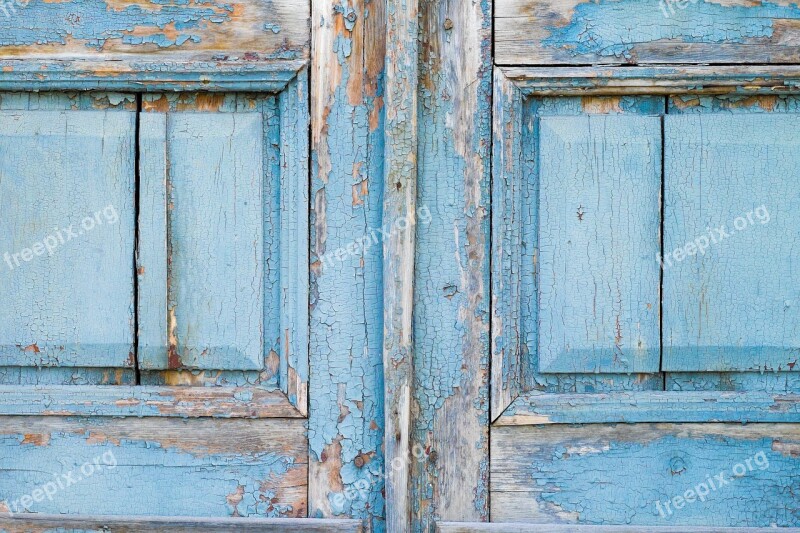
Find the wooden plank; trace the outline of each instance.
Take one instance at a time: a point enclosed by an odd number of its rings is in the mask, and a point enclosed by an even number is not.
[[[384,330],[383,355],[385,418],[384,452],[386,465],[390,465],[392,475],[385,480],[386,508],[386,526],[389,531],[411,531],[411,501],[410,484],[411,462],[412,400],[414,364],[413,316],[417,219],[418,83],[418,2],[414,0],[387,0],[386,98],[387,106],[385,131],[383,224],[392,229],[383,244],[383,284]]]
[[[800,396],[793,394],[774,394],[767,392],[702,392],[682,391],[678,392],[639,391],[596,394],[529,394],[518,397],[496,422],[495,426],[508,426],[562,424],[668,422],[689,422],[792,423],[800,422]]]
[[[280,391],[270,391],[251,387],[185,387],[63,385],[65,386],[0,386],[0,415],[41,416],[169,417],[195,418],[200,417],[231,418],[299,418],[303,416]]]
[[[259,62],[228,60],[171,62],[167,61],[149,61],[146,56],[137,62],[73,59],[44,60],[28,59],[16,59],[0,60],[0,90],[9,91],[169,91],[173,90],[196,91],[250,91],[281,92],[306,64],[307,60],[274,60]]]
[[[492,325],[491,416],[494,421],[525,388],[524,377],[524,358],[527,353],[526,341],[522,291],[525,283],[536,284],[536,275],[523,277],[528,265],[533,268],[534,262],[523,264],[525,251],[533,247],[533,243],[523,249],[525,225],[535,226],[535,221],[526,218],[522,199],[530,185],[525,180],[523,169],[523,102],[519,89],[507,79],[500,69],[495,69],[493,87],[492,230]],[[533,306],[532,312],[536,314],[539,306]]]
[[[133,367],[133,282],[132,263],[134,240],[134,113],[118,111],[5,111],[0,114],[0,149],[3,165],[0,181],[0,209],[5,215],[5,228],[0,234],[0,249],[4,255],[0,300],[6,302],[0,323],[0,366]]]
[[[604,526],[561,524],[490,523],[474,523],[444,522],[437,524],[437,533],[685,533],[688,528],[681,526]],[[705,527],[692,527],[691,532],[696,533],[773,533],[775,528],[743,528]],[[800,533],[800,528],[781,528],[780,532]]]
[[[383,393],[382,341],[383,337],[383,264],[381,255],[384,166],[384,71],[386,40],[386,3],[363,0],[321,0],[313,2],[313,42],[311,106],[311,200],[311,375],[315,377],[310,393],[309,426],[310,471],[310,515],[317,517],[364,518],[366,529],[380,531],[384,528]]]
[[[623,67],[503,67],[502,70],[510,80],[518,85],[524,94],[546,96],[621,95],[720,94],[764,94],[775,95],[796,93],[800,84],[800,66],[790,65],[714,66],[676,65],[671,66]]]
[[[515,192],[507,191],[502,179],[493,179],[494,233],[493,246],[504,246],[502,258],[508,257],[511,262],[502,259],[493,261],[493,336],[496,347],[493,351],[493,380],[507,382],[492,388],[493,396],[503,388],[558,393],[584,392],[589,393],[641,390],[663,390],[663,378],[658,374],[543,374],[539,372],[538,336],[539,324],[539,294],[538,283],[540,264],[539,242],[540,126],[539,117],[601,115],[659,115],[665,112],[665,99],[661,97],[617,96],[545,97],[525,98],[520,95],[520,108],[501,111],[508,120],[520,120],[520,133],[504,141],[506,133],[496,135],[493,145],[497,151],[504,142],[520,142],[519,156],[513,159],[519,166],[520,179]],[[504,353],[497,350],[499,335],[505,345],[510,346],[508,336],[518,336],[518,368],[508,376],[519,375],[519,384],[499,374],[504,364],[497,359]],[[508,230],[518,232],[516,252],[500,233]],[[494,157],[495,165],[502,160],[507,175],[517,172],[505,165],[513,161],[502,154]],[[513,91],[516,84],[506,80],[509,90]],[[503,412],[498,409],[492,414],[495,419]],[[501,76],[499,69],[495,69],[495,76]],[[511,287],[520,294],[514,296]],[[502,175],[497,169],[494,176]]]
[[[244,0],[234,6],[218,1],[195,3],[136,0],[119,3],[109,0],[69,0],[64,2],[12,2],[5,5],[6,15],[0,22],[0,57],[11,70],[19,69],[23,75],[51,65],[50,70],[60,70],[64,82],[72,76],[74,83],[87,74],[98,79],[129,75],[132,82],[137,74],[164,70],[183,74],[213,70],[213,65],[230,65],[241,71],[262,69],[264,64],[274,61],[307,61],[310,53],[310,0],[274,0],[266,3],[255,0]]]
[[[492,455],[491,486],[492,518],[498,522],[557,523],[596,525],[681,526],[687,531],[697,527],[798,527],[797,498],[793,489],[800,474],[800,428],[795,424],[645,424],[497,427],[492,429]]]
[[[532,0],[497,0],[496,5],[496,62],[501,65],[645,64],[652,63],[746,63],[753,64],[797,62],[798,21],[800,17],[800,7],[786,2],[745,4],[734,0],[681,2],[664,0],[657,3],[634,0],[548,0],[536,2]]]
[[[800,345],[800,307],[795,306],[800,273],[793,267],[798,257],[791,239],[786,238],[795,230],[794,215],[800,207],[800,198],[794,178],[800,171],[798,152],[800,115],[783,113],[779,114],[701,114],[673,115],[665,117],[664,333],[663,370],[681,372],[794,370]]]
[[[264,243],[262,210],[263,170],[263,129],[261,113],[171,113],[167,119],[169,251],[170,255],[167,292],[169,344],[168,368],[177,368],[257,370],[263,367],[264,282],[262,260]]]
[[[26,514],[10,518],[0,517],[0,527],[6,533],[34,533],[54,531],[60,531],[64,529],[79,530],[83,532],[119,533],[159,532],[167,530],[173,533],[212,533],[224,530],[231,533],[248,532],[271,533],[281,533],[288,530],[299,533],[361,533],[363,529],[361,521],[351,520],[334,520],[278,518],[227,518],[223,519],[182,517],[134,517],[130,516],[80,517],[53,515]]]
[[[140,370],[164,368],[168,366],[168,321],[167,312],[168,262],[167,139],[167,114],[141,113],[139,120],[139,199],[138,238],[136,251],[138,332],[137,345],[137,359]]]
[[[132,385],[136,384],[136,374],[134,368],[79,368],[39,367],[0,367],[0,385]]]
[[[293,404],[303,413],[308,412],[309,355],[309,310],[310,260],[309,253],[310,215],[309,124],[309,71],[303,70],[279,96],[280,116],[280,180],[276,187],[265,187],[263,203],[265,207],[273,201],[276,194],[279,198],[279,205],[264,217],[264,236],[272,236],[276,224],[281,229],[278,245],[280,289],[278,319],[272,311],[265,311],[265,324],[278,323],[278,351],[281,355],[280,378],[281,388]],[[265,272],[267,298],[271,285],[270,272]],[[274,247],[275,242],[265,245],[266,255],[275,257],[269,246]]]
[[[1,417],[0,422],[0,500],[4,514],[33,513],[103,516],[124,510],[130,515],[217,517],[305,517],[307,501],[307,447],[303,420],[182,420],[173,418],[113,419],[46,417]]]
[[[436,520],[488,520],[488,458],[490,323],[490,197],[492,109],[492,3],[436,1],[420,2],[420,83],[418,206],[428,209],[430,222],[417,230],[417,259],[414,303],[415,403],[417,412],[412,441],[412,530],[431,530]]]
[[[540,119],[539,304],[539,368],[541,372],[628,373],[655,372],[659,370],[660,344],[659,326],[660,274],[656,257],[660,249],[660,212],[661,164],[660,121],[658,117],[602,116],[591,115],[582,117],[544,117]]]

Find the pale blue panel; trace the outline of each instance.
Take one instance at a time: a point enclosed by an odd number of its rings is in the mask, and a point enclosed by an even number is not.
[[[1,215],[0,250],[0,366],[35,366],[127,367],[133,364],[133,339],[134,167],[135,113],[118,111],[9,111],[0,113],[0,211]]]
[[[139,241],[137,251],[138,302],[138,361],[141,369],[167,369],[168,358],[167,319],[167,256],[167,196],[166,114],[142,113],[140,118],[139,141],[140,145],[139,186]]]
[[[264,178],[263,146],[264,138],[262,113],[174,113],[167,118],[169,252],[168,329],[171,369],[179,366],[202,369],[256,370],[263,367],[264,280],[262,195]]]
[[[585,116],[540,118],[539,323],[540,371],[545,372],[590,372],[625,373],[658,371],[660,351],[659,326],[659,300],[660,274],[656,255],[659,251],[661,166],[660,119],[655,117],[613,116]]]
[[[685,371],[797,370],[800,338],[800,251],[796,244],[800,203],[800,115],[790,114],[761,115],[709,114],[669,116],[665,120],[664,371]]]

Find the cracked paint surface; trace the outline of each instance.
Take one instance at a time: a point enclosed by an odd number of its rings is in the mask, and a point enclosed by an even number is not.
[[[199,516],[222,517],[293,517],[305,515],[306,467],[302,420],[290,423],[269,421],[185,421],[174,419],[149,420],[61,419],[31,417],[24,420],[4,419],[0,437],[0,499],[14,512],[62,513],[92,515],[119,515],[122,508],[130,515]],[[19,499],[59,477],[66,483],[65,475],[74,482],[55,492],[53,498],[27,504],[28,508],[19,508]],[[224,434],[238,434],[236,442],[226,441]]]
[[[427,451],[424,460],[412,464],[412,514],[414,531],[430,531],[436,519],[477,520],[487,516],[488,388],[489,195],[491,110],[491,4],[487,1],[458,3],[434,2],[420,4],[422,38],[420,49],[418,205],[427,205],[433,215],[431,224],[418,230],[414,322],[414,404],[415,419],[411,442]]]
[[[653,3],[629,0],[599,3],[583,3],[575,6],[569,23],[563,27],[547,27],[552,35],[541,42],[544,46],[566,50],[577,56],[589,54],[608,57],[631,59],[635,48],[645,43],[668,41],[675,43],[706,43],[711,44],[754,43],[772,38],[775,28],[774,19],[800,20],[800,8],[794,5],[784,6],[775,3],[761,2],[757,9],[750,6],[728,6],[710,2],[700,2],[690,3],[667,18]]]
[[[262,59],[299,59],[307,57],[308,47],[307,10],[298,9],[297,3],[282,0],[225,2],[217,0],[200,0],[191,3],[184,0],[144,0],[131,2],[115,0],[69,0],[56,2],[9,3],[4,9],[7,16],[0,18],[0,53],[6,56],[57,55],[90,56],[99,53],[119,52],[170,53],[174,55],[177,50],[192,52],[205,51],[209,56],[228,50],[237,55],[252,53]]]
[[[796,497],[800,475],[798,431],[793,425],[764,425],[745,426],[716,424],[672,425],[643,424],[639,425],[519,427],[493,430],[493,518],[497,520],[521,519],[592,524],[614,524],[676,526],[797,526],[800,522]],[[671,513],[660,514],[656,504],[681,495],[721,473],[727,482],[710,491],[705,501],[688,502]],[[513,509],[506,506],[514,488],[527,491]],[[764,454],[757,466],[752,458],[757,454]]]
[[[320,258],[327,252],[345,248],[382,225],[383,140],[384,118],[383,106],[384,18],[381,2],[335,1],[315,3],[314,21],[318,56],[312,69],[315,99],[312,105],[312,219],[311,366],[309,441],[311,456],[311,517],[344,517],[367,518],[368,527],[378,532],[384,530],[383,513],[383,366],[382,253],[379,245],[348,255],[341,261],[323,263]],[[370,487],[367,496],[351,496],[365,485]]]

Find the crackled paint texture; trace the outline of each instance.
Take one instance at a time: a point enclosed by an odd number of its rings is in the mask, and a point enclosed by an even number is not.
[[[56,55],[67,52],[86,55],[122,51],[151,53],[161,51],[172,53],[177,49],[195,52],[204,50],[209,56],[230,50],[234,54],[254,54],[251,58],[296,59],[307,57],[307,1],[305,10],[294,1],[274,0],[263,3],[248,1],[234,3],[212,0],[202,0],[192,3],[182,0],[145,0],[135,3],[110,0],[69,0],[60,2],[33,1],[28,3],[8,2],[3,8],[4,17],[0,17],[0,54],[14,56],[39,54]]]
[[[487,488],[488,418],[489,194],[491,118],[491,2],[432,2],[420,5],[422,37],[420,51],[418,204],[430,207],[432,224],[418,229],[414,319],[415,415],[412,443],[426,450],[426,458],[412,464],[412,509],[413,531],[429,531],[437,519],[466,520],[486,520],[488,511]]]
[[[367,517],[367,527],[379,532],[384,529],[383,514],[383,373],[382,369],[383,321],[382,296],[383,287],[381,243],[356,247],[381,225],[384,144],[383,77],[385,26],[382,2],[316,1],[313,17],[315,52],[312,69],[312,220],[311,369],[309,440],[311,459],[310,517]],[[358,487],[369,486],[366,496]],[[349,246],[358,253],[345,253]]]
[[[7,215],[0,239],[0,249],[6,254],[0,275],[0,298],[8,303],[0,315],[0,364],[10,366],[133,367],[133,283],[131,275],[134,240],[134,168],[135,114],[124,110],[60,111],[43,109],[34,111],[2,111],[0,118],[3,134],[0,144],[4,169],[0,178],[0,206]],[[37,244],[40,249],[36,257],[30,252]]]
[[[608,63],[788,63],[796,61],[796,25],[800,15],[800,8],[792,3],[774,2],[743,3],[729,0],[705,0],[686,2],[619,0],[603,0],[596,2],[577,0],[547,0],[535,3],[516,0],[501,0],[498,4],[497,27],[497,62],[506,65],[537,65]]]
[[[504,428],[493,432],[493,444],[497,444],[493,459],[493,512],[497,510],[497,520],[547,518],[551,520],[597,524],[709,526],[796,526],[800,523],[796,495],[800,481],[797,430],[791,426],[681,425],[646,425],[636,426],[587,426],[540,428]],[[672,505],[670,514],[663,503],[721,474],[727,483],[709,491],[705,501],[686,502],[677,509]],[[503,509],[515,487],[527,491],[515,509]],[[662,501],[663,517],[655,504]]]
[[[663,40],[686,43],[711,43],[720,44],[757,42],[761,39],[770,39],[774,34],[774,19],[800,20],[800,9],[796,6],[783,6],[768,2],[761,2],[756,10],[749,6],[730,6],[709,2],[690,3],[683,9],[678,8],[670,17],[664,17],[653,3],[634,0],[623,0],[603,3],[584,3],[576,6],[569,24],[564,27],[549,27],[552,36],[543,41],[543,46],[568,49],[575,55],[595,54],[601,56],[629,58],[637,45]]]
[[[31,417],[25,420],[4,418],[0,440],[0,509],[13,512],[64,513],[90,515],[139,515],[241,517],[304,516],[306,466],[302,422],[237,421],[125,420],[63,420]],[[23,497],[59,478],[65,486],[56,490],[52,498],[24,503]],[[236,443],[226,442],[222,435],[237,433]]]

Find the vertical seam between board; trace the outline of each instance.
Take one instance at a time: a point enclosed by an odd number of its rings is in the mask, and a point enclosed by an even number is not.
[[[133,266],[133,315],[133,327],[134,331],[133,346],[133,360],[136,386],[141,385],[141,371],[139,361],[139,305],[140,301],[138,260],[140,243],[140,211],[141,177],[140,161],[141,153],[141,131],[142,93],[137,93],[136,98],[136,108],[134,126],[134,243]]]
[[[660,238],[659,249],[660,257],[663,258],[664,254],[665,232],[665,212],[666,198],[665,194],[666,186],[666,156],[665,121],[668,110],[668,96],[664,96],[663,105],[660,119],[661,133],[661,184],[660,193],[661,197],[660,206]],[[659,261],[660,276],[659,287],[659,370],[662,380],[662,391],[666,391],[667,387],[667,375],[664,371],[664,320],[663,316],[664,312],[664,288],[665,272],[663,261]]]

